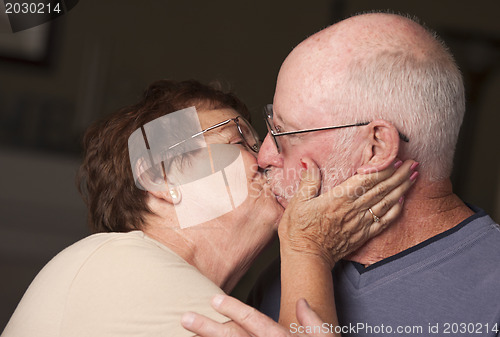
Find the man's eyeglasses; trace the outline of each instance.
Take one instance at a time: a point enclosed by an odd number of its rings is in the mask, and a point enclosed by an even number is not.
[[[371,122],[364,122],[352,124],[338,126],[334,126],[315,128],[306,129],[283,132],[280,129],[280,127],[275,125],[273,121],[273,104],[267,104],[264,109],[264,117],[269,133],[272,137],[274,141],[277,148],[278,153],[281,153],[281,146],[278,137],[288,135],[319,131],[328,130],[338,129],[351,127],[364,126],[369,124]],[[400,139],[405,142],[409,142],[408,137],[398,131]]]
[[[216,128],[226,125],[231,122],[234,122],[241,137],[246,146],[252,151],[256,153],[259,151],[260,145],[260,141],[258,136],[247,120],[240,116],[237,117],[231,118],[226,120],[209,127],[201,131],[196,133],[189,138],[181,141],[169,147],[168,150],[169,150],[187,141]]]

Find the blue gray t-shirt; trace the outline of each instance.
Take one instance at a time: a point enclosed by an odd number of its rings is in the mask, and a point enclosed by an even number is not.
[[[442,233],[396,255],[365,268],[361,265],[350,261],[341,261],[335,267],[333,273],[336,303],[340,326],[344,336],[500,336],[500,227],[483,211],[479,210],[475,214],[449,230]],[[275,261],[261,279],[250,295],[249,303],[276,320],[278,319],[280,295],[279,261]]]

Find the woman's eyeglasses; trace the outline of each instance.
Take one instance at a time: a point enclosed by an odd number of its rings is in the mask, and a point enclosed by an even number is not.
[[[231,122],[235,123],[237,130],[246,146],[253,152],[258,153],[260,146],[260,141],[258,136],[247,120],[240,116],[232,118],[226,120],[209,127],[201,131],[196,133],[189,138],[183,140],[169,147],[168,150],[169,150],[189,140],[216,128],[226,125]]]

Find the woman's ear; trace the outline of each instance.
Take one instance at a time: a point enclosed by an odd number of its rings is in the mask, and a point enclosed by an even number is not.
[[[182,198],[182,194],[180,188],[178,187],[168,187],[165,183],[166,191],[165,189],[153,191],[148,191],[148,193],[156,198],[160,199],[171,204],[176,205],[180,203]]]
[[[398,130],[390,123],[384,120],[376,120],[365,126],[369,129],[366,134],[366,145],[363,150],[362,161],[362,165],[357,169],[357,173],[362,174],[377,172],[385,169],[394,162],[398,154],[399,148],[399,139],[400,141]]]
[[[175,186],[169,186],[168,182],[164,177],[163,171],[159,169],[154,169],[144,170],[141,166],[141,162],[138,162],[136,166],[137,180],[140,187],[154,197],[174,205],[180,203],[182,196],[180,188]]]

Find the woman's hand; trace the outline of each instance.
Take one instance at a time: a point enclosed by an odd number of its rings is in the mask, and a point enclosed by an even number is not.
[[[319,256],[332,268],[337,261],[359,248],[364,242],[380,233],[401,213],[405,194],[411,186],[419,174],[414,171],[418,165],[415,161],[409,160],[405,162],[397,161],[392,167],[380,172],[368,174],[357,174],[322,195],[317,195],[321,185],[320,171],[312,160],[306,158],[302,160],[308,167],[302,174],[302,180],[296,195],[292,198],[286,209],[280,222],[278,233],[280,238],[281,252],[296,252],[302,254],[311,254]]]
[[[307,302],[303,299],[298,300],[296,306],[297,315],[300,325],[292,326],[288,329],[280,325],[265,315],[250,306],[246,305],[234,298],[226,295],[216,295],[212,301],[212,306],[220,313],[232,319],[232,321],[225,323],[218,323],[202,315],[190,312],[183,315],[181,322],[184,328],[202,337],[285,337],[299,336],[308,337],[328,337],[335,336],[331,330],[334,328],[314,334],[303,334],[302,331],[313,331],[315,326],[317,330],[324,325],[319,317],[309,306]]]

